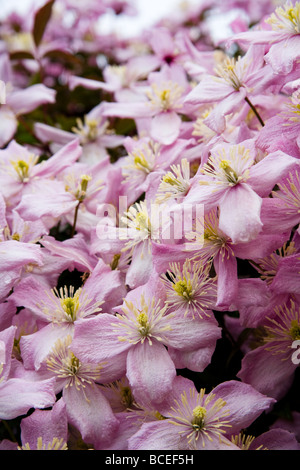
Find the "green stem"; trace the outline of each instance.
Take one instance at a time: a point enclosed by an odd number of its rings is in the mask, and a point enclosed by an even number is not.
[[[258,112],[256,108],[253,104],[249,99],[248,97],[245,97],[245,100],[252,110],[256,116],[262,126],[266,125],[264,123],[264,122]]]
[[[8,423],[4,420],[1,421],[4,426],[10,437],[13,442],[17,442],[17,440]]]
[[[74,218],[71,234],[71,237],[72,239],[75,233],[76,226],[78,214],[79,207],[82,201],[79,201],[75,209]]]

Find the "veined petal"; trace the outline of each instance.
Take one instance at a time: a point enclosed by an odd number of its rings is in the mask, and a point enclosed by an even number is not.
[[[36,84],[29,87],[25,89],[14,91],[8,95],[7,99],[7,103],[16,114],[25,114],[31,112],[39,106],[44,103],[55,103],[56,95],[56,91],[47,87],[42,84]]]
[[[287,38],[283,41],[271,45],[269,52],[266,54],[265,59],[267,64],[270,64],[276,74],[287,74],[291,71],[296,60],[298,60],[300,55],[300,39],[299,34],[297,34]]]
[[[176,426],[170,426],[167,420],[161,420],[148,423],[144,423],[138,432],[128,439],[128,450],[170,450],[179,449],[180,435]]]
[[[253,191],[249,185],[243,183],[227,190],[219,204],[220,209],[219,228],[230,237],[233,243],[243,242],[247,242],[257,237],[262,228],[262,223],[260,218],[260,214],[262,199]]]
[[[217,281],[217,307],[230,307],[233,301],[235,300],[238,288],[237,263],[235,256],[228,252],[227,256],[222,255],[222,253],[218,253],[214,261],[214,265],[218,276]]]
[[[72,345],[72,350],[77,357],[84,362],[99,363],[104,362],[108,359],[122,353],[127,354],[127,350],[132,347],[132,344],[126,341],[119,341],[118,338],[119,334],[112,325],[113,322],[115,324],[119,321],[113,315],[102,313],[95,317],[77,321],[75,323],[74,335]]]
[[[39,330],[29,335],[24,335],[21,337],[20,344],[21,352],[24,365],[27,369],[33,369],[38,370],[43,362],[50,352],[58,339],[62,339],[72,333],[73,325],[65,326],[58,326],[51,323],[51,324],[45,326]]]
[[[222,100],[232,93],[233,93],[233,88],[227,83],[223,79],[209,75],[202,78],[200,82],[186,97],[184,101],[186,103],[197,105],[204,103],[208,103]]]
[[[5,105],[1,105],[0,112],[0,147],[4,147],[13,137],[17,129],[18,123],[14,113],[9,107]]]
[[[151,137],[155,140],[165,145],[170,145],[175,142],[179,134],[181,123],[181,119],[178,114],[174,111],[160,113],[153,117],[151,124]]]
[[[230,433],[240,432],[240,430],[248,427],[264,411],[269,409],[271,405],[275,403],[275,399],[269,397],[259,392],[249,384],[239,382],[235,380],[224,382],[214,388],[213,391],[217,398],[223,399],[226,403],[225,407],[230,409],[230,415],[228,419],[231,426],[230,428]]]
[[[0,384],[0,419],[9,420],[25,414],[32,408],[46,408],[52,406],[56,399],[53,386],[55,380],[51,379],[42,381],[26,381],[18,378],[14,378]]]
[[[112,411],[109,403],[102,393],[99,387],[87,384],[83,393],[71,385],[63,390],[63,397],[66,404],[67,413],[69,422],[75,426],[79,430],[84,441],[94,445],[95,449],[103,449],[105,445],[110,443],[114,436],[119,424],[117,419]]]
[[[143,344],[139,343],[129,350],[127,358],[127,376],[133,391],[133,394],[138,403],[151,402],[156,403],[160,403],[172,389],[172,384],[176,374],[175,366],[163,344],[153,341],[151,345],[146,340]]]
[[[242,361],[242,366],[237,376],[244,382],[252,385],[257,391],[275,399],[278,400],[284,396],[290,388],[294,378],[294,372],[297,366],[296,366],[290,361],[283,361],[271,352],[266,351],[264,345],[248,352],[244,357]]]
[[[262,197],[265,197],[269,195],[276,183],[278,183],[293,167],[299,166],[300,162],[299,160],[279,150],[277,152],[271,153],[259,162],[250,168],[250,175],[247,182],[256,193]]]

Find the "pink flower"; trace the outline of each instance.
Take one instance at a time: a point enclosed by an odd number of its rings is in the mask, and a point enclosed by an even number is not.
[[[76,289],[72,286],[66,286],[52,289],[48,282],[44,280],[39,281],[33,277],[28,277],[21,282],[14,291],[12,298],[16,305],[25,307],[31,310],[33,315],[39,320],[40,327],[36,332],[22,337],[20,341],[22,356],[26,368],[38,370],[57,340],[73,334],[75,322],[80,318],[86,318],[91,315],[97,315],[101,310],[103,305],[108,310],[122,299],[125,294],[125,288],[120,279],[119,271],[112,271],[103,261],[99,260],[92,273],[81,288]]]
[[[214,131],[221,134],[226,128],[226,122],[225,117],[239,108],[245,100],[259,92],[258,87],[259,83],[256,76],[259,71],[263,66],[264,48],[251,46],[245,55],[237,60],[229,57],[225,58],[224,62],[219,65],[216,70],[217,75],[206,75],[201,78],[200,83],[185,97],[185,102],[197,106],[207,103],[217,103],[208,116],[203,122]]]
[[[294,341],[299,340],[300,316],[300,306],[291,300],[291,301],[282,306],[275,307],[272,315],[263,322],[262,327],[261,345],[246,353],[242,361],[242,367],[237,376],[244,382],[250,384],[258,391],[280,400],[287,392],[292,384],[297,364],[293,362],[292,357],[294,350],[292,347]]]
[[[55,390],[56,394],[62,392],[62,396],[66,407],[67,421],[79,431],[84,441],[94,446],[95,449],[100,449],[109,444],[115,433],[118,427],[118,421],[112,410],[108,401],[102,393],[99,382],[105,383],[112,380],[115,372],[110,366],[110,364],[90,364],[79,360],[74,354],[70,348],[73,336],[69,335],[62,339],[58,339],[54,345],[45,361],[41,366],[40,373],[44,376],[55,377]]]
[[[126,373],[136,401],[141,404],[149,402],[158,403],[162,401],[171,390],[173,381],[176,375],[175,365],[165,345],[185,361],[192,362],[188,355],[194,355],[194,362],[196,367],[195,359],[203,367],[200,358],[202,350],[212,353],[216,340],[219,336],[219,329],[213,321],[202,321],[199,317],[191,318],[168,312],[163,302],[164,295],[159,284],[151,279],[147,284],[128,293],[122,306],[114,309],[118,312],[114,317],[104,313],[93,319],[76,322],[72,349],[78,357],[88,361],[121,361],[126,363]],[[157,285],[157,291],[153,285]]]
[[[150,136],[155,140],[163,144],[168,145],[172,144],[179,136],[182,120],[180,114],[187,112],[183,102],[185,95],[189,87],[188,81],[185,72],[181,66],[171,67],[165,65],[157,72],[152,72],[148,78],[148,85],[142,101],[133,101],[129,107],[128,102],[116,103],[106,103],[103,107],[103,116],[131,117],[135,119],[144,118],[150,119]]]
[[[246,47],[250,44],[265,44],[270,47],[265,57],[266,62],[271,65],[275,73],[283,74],[287,74],[292,71],[293,67],[299,58],[299,35],[300,31],[299,20],[300,2],[293,3],[288,1],[282,6],[278,6],[272,14],[261,24],[261,28],[256,28],[252,31],[241,33],[233,36],[229,41],[237,41],[242,47]]]
[[[249,426],[262,412],[268,409],[275,400],[260,393],[249,385],[234,381],[228,381],[216,386],[208,395],[202,387],[199,393],[195,387],[188,388],[175,399],[169,401],[169,407],[158,408],[165,419],[143,424],[138,432],[129,439],[129,450],[135,450],[181,450],[187,449],[200,450],[238,450],[239,448],[231,441],[230,436]]]
[[[21,423],[21,438],[22,444],[21,448],[25,450],[67,450],[68,432],[68,421],[66,411],[66,406],[62,398],[55,402],[51,410],[36,410],[29,416],[24,418]]]
[[[11,359],[14,338],[16,327],[12,326],[0,332],[0,351],[1,349],[0,366],[0,419],[9,420],[25,414],[32,408],[46,408],[54,404],[56,398],[54,392],[54,384],[53,379],[39,380],[31,380],[24,378],[16,378],[11,374],[12,358]],[[10,399],[13,395],[13,400]]]
[[[7,54],[1,54],[0,59],[0,77],[2,78],[1,83],[1,95],[0,120],[1,126],[0,147],[4,147],[14,136],[16,132],[18,124],[18,117],[31,112],[44,103],[55,103],[56,95],[56,90],[47,87],[43,84],[36,84],[23,89],[14,86],[13,75],[10,62]],[[4,96],[4,81],[6,84],[6,92]]]
[[[260,215],[262,202],[262,197],[268,196],[273,188],[291,169],[299,164],[298,160],[280,151],[271,153],[255,164],[255,152],[252,141],[236,145],[220,144],[213,148],[208,162],[199,169],[195,183],[182,202],[188,204],[204,204],[207,209],[218,206],[220,211],[219,222],[219,227],[226,235],[230,237],[233,243],[248,242],[256,238],[261,231],[263,226]]]

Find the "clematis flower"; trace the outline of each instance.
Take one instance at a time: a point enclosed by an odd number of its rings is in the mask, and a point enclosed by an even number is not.
[[[217,103],[203,122],[214,131],[219,134],[225,131],[226,127],[226,116],[235,111],[246,101],[251,105],[249,99],[253,95],[257,94],[256,89],[258,83],[256,75],[264,63],[264,49],[260,47],[256,47],[251,45],[245,55],[236,59],[228,57],[216,68],[216,75],[206,75],[202,77],[200,81],[186,97],[184,102],[191,104],[200,106],[206,103]]]
[[[37,108],[42,104],[47,103],[55,103],[56,95],[56,91],[42,84],[37,84],[24,88],[20,88],[14,85],[12,67],[7,53],[3,53],[0,57],[1,100],[0,115],[1,128],[0,147],[3,148],[14,136],[16,132],[18,124],[18,117],[31,112]]]
[[[53,406],[50,410],[35,410],[31,415],[24,418],[21,423],[21,441],[22,445],[18,446],[18,450],[68,450],[68,423],[66,411],[66,406],[63,399],[61,397]]]
[[[102,90],[112,94],[114,98],[117,102],[123,102],[140,101],[143,94],[143,87],[146,85],[142,82],[147,79],[148,75],[156,69],[160,65],[160,61],[154,54],[145,54],[147,55],[135,56],[127,60],[126,64],[118,65],[107,65],[103,71],[104,82],[87,78],[75,76],[74,75],[69,78],[68,82],[70,90],[74,90],[78,86],[93,90]]]
[[[33,380],[17,378],[10,375],[12,361],[11,357],[16,326],[12,326],[0,332],[0,346],[1,350],[0,367],[0,419],[10,420],[27,413],[32,408],[46,408],[53,405],[56,399],[54,392],[54,384],[53,379],[39,380]],[[10,396],[14,396],[12,401]]]
[[[55,390],[57,394],[61,392],[66,408],[66,412],[69,423],[79,430],[83,440],[96,448],[102,448],[110,442],[118,427],[118,421],[113,412],[108,401],[102,393],[101,389],[97,382],[105,382],[110,381],[116,371],[107,364],[91,364],[82,362],[75,356],[70,348],[73,336],[69,335],[62,339],[58,339],[54,345],[44,364],[41,367],[41,371],[56,379],[55,386]]]
[[[6,148],[1,151],[1,173],[0,177],[1,189],[2,194],[7,203],[15,208],[21,200],[23,195],[27,195],[34,194],[34,199],[37,203],[36,192],[41,191],[41,197],[43,193],[42,186],[46,187],[51,187],[51,182],[57,188],[57,182],[50,179],[58,174],[65,168],[73,163],[79,158],[81,151],[78,139],[74,140],[62,148],[54,155],[45,161],[39,162],[39,157],[23,146],[12,140]],[[26,216],[25,212],[21,212],[20,214],[24,220],[33,220]],[[30,205],[27,210],[30,211]]]
[[[260,345],[254,349],[247,352],[242,361],[242,367],[237,376],[244,382],[250,384],[257,390],[279,400],[285,395],[291,386],[293,381],[296,368],[298,364],[292,360],[293,348],[293,342],[300,339],[300,307],[293,301],[291,300],[285,304],[274,308],[273,314],[266,318],[261,327],[262,331]]]
[[[228,381],[217,386],[208,394],[203,388],[198,392],[195,387],[186,388],[176,399],[170,400],[169,408],[159,409],[165,419],[159,421],[143,424],[138,432],[129,439],[129,450],[153,450],[157,449],[164,450],[190,450],[240,450],[231,440],[231,435],[249,426],[261,413],[269,408],[275,400],[260,393],[249,385],[234,381]]]
[[[294,156],[299,159],[300,153],[299,155],[300,140],[299,136],[300,124],[300,90],[296,90],[289,98],[284,107],[279,113],[267,120],[264,128],[260,130],[257,136],[256,141],[257,146],[264,151],[269,153],[277,150],[281,150]]]
[[[112,361],[119,356],[126,359],[126,375],[136,401],[141,404],[146,402],[157,403],[161,402],[171,390],[173,381],[176,375],[175,366],[165,346],[182,354],[198,353],[198,364],[200,363],[201,347],[206,352],[209,347],[211,355],[220,332],[217,324],[212,321],[209,324],[197,317],[191,318],[167,312],[167,307],[151,282],[128,293],[122,306],[116,309],[118,313],[114,316],[103,314],[86,322],[76,321],[72,350],[80,359],[95,362]]]
[[[65,286],[58,289],[53,288],[43,281],[29,277],[23,280],[14,291],[12,298],[18,306],[23,306],[31,310],[33,315],[41,321],[39,330],[29,335],[23,336],[20,341],[20,346],[24,363],[27,369],[39,369],[42,362],[48,354],[57,340],[73,334],[75,322],[80,318],[85,318],[91,315],[97,315],[102,309],[102,303],[108,310],[111,305],[110,295],[116,302],[120,302],[125,293],[125,288],[121,282],[119,272],[112,270],[101,259],[83,286],[76,289],[72,286]],[[98,281],[103,289],[97,290]],[[106,306],[104,300],[108,301]]]
[[[289,237],[290,232],[276,233],[277,234],[262,231],[260,234],[260,241],[259,245],[255,239],[249,242],[237,243],[233,243],[231,239],[219,228],[219,217],[217,208],[213,208],[204,214],[203,219],[197,219],[192,230],[185,232],[185,243],[174,245],[158,244],[154,242],[152,245],[153,264],[156,271],[161,274],[169,271],[174,272],[175,266],[180,263],[184,265],[185,263],[205,266],[207,271],[212,267],[217,275],[216,280],[208,279],[206,280],[204,275],[204,283],[208,282],[211,288],[210,291],[212,295],[209,302],[212,308],[218,309],[231,308],[235,303],[238,292],[238,259],[256,260],[270,255],[274,250],[282,247]],[[202,286],[196,279],[196,285]],[[213,297],[215,302],[214,307],[212,307]],[[190,272],[190,279],[194,277]],[[171,274],[171,278],[175,275]]]
[[[268,196],[273,188],[291,169],[299,164],[298,160],[280,151],[271,153],[255,164],[255,154],[252,144],[248,145],[247,141],[238,145],[222,144],[217,145],[211,152],[211,156],[206,164],[198,170],[198,179],[182,202],[192,204],[201,203],[206,205],[207,209],[218,206],[220,211],[219,222],[219,227],[226,235],[230,237],[233,243],[246,242],[255,239],[262,229],[261,213],[262,197]]]
[[[179,136],[182,121],[180,115],[185,113],[187,109],[182,102],[189,87],[185,71],[179,66],[174,67],[163,66],[160,71],[151,73],[148,78],[148,86],[143,100],[133,102],[129,107],[128,102],[120,103],[105,103],[103,106],[103,116],[131,117],[135,119],[146,118],[150,119],[150,136],[155,140],[163,144],[168,145],[172,144]]]
[[[49,144],[54,153],[78,137],[82,148],[82,153],[78,161],[92,165],[98,163],[100,160],[108,158],[107,149],[121,146],[125,138],[120,135],[116,135],[113,129],[111,129],[108,120],[102,116],[101,110],[103,105],[100,103],[85,115],[83,119],[77,117],[76,124],[78,125],[73,127],[71,132],[51,126],[41,122],[34,123],[34,131],[37,138],[42,142]]]
[[[266,62],[271,65],[275,73],[288,74],[292,70],[294,65],[299,58],[299,38],[300,28],[299,21],[300,3],[287,1],[284,5],[278,6],[275,10],[262,24],[260,29],[256,28],[252,31],[243,32],[234,36],[230,39],[238,43],[243,47],[247,47],[248,43],[255,44],[264,44],[269,45],[269,50],[265,57]],[[271,29],[267,28],[268,25]]]

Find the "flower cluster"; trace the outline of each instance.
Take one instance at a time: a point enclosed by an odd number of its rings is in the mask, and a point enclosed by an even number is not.
[[[0,84],[0,450],[213,450],[300,450],[299,364],[300,323],[300,2],[259,1],[199,1],[198,6],[188,4],[143,32],[129,37],[101,31],[101,18],[109,13],[118,18],[137,14],[128,0],[75,2],[71,0],[46,0],[30,8],[26,17],[12,12],[1,21]],[[223,38],[215,38],[212,17],[238,11]]]

